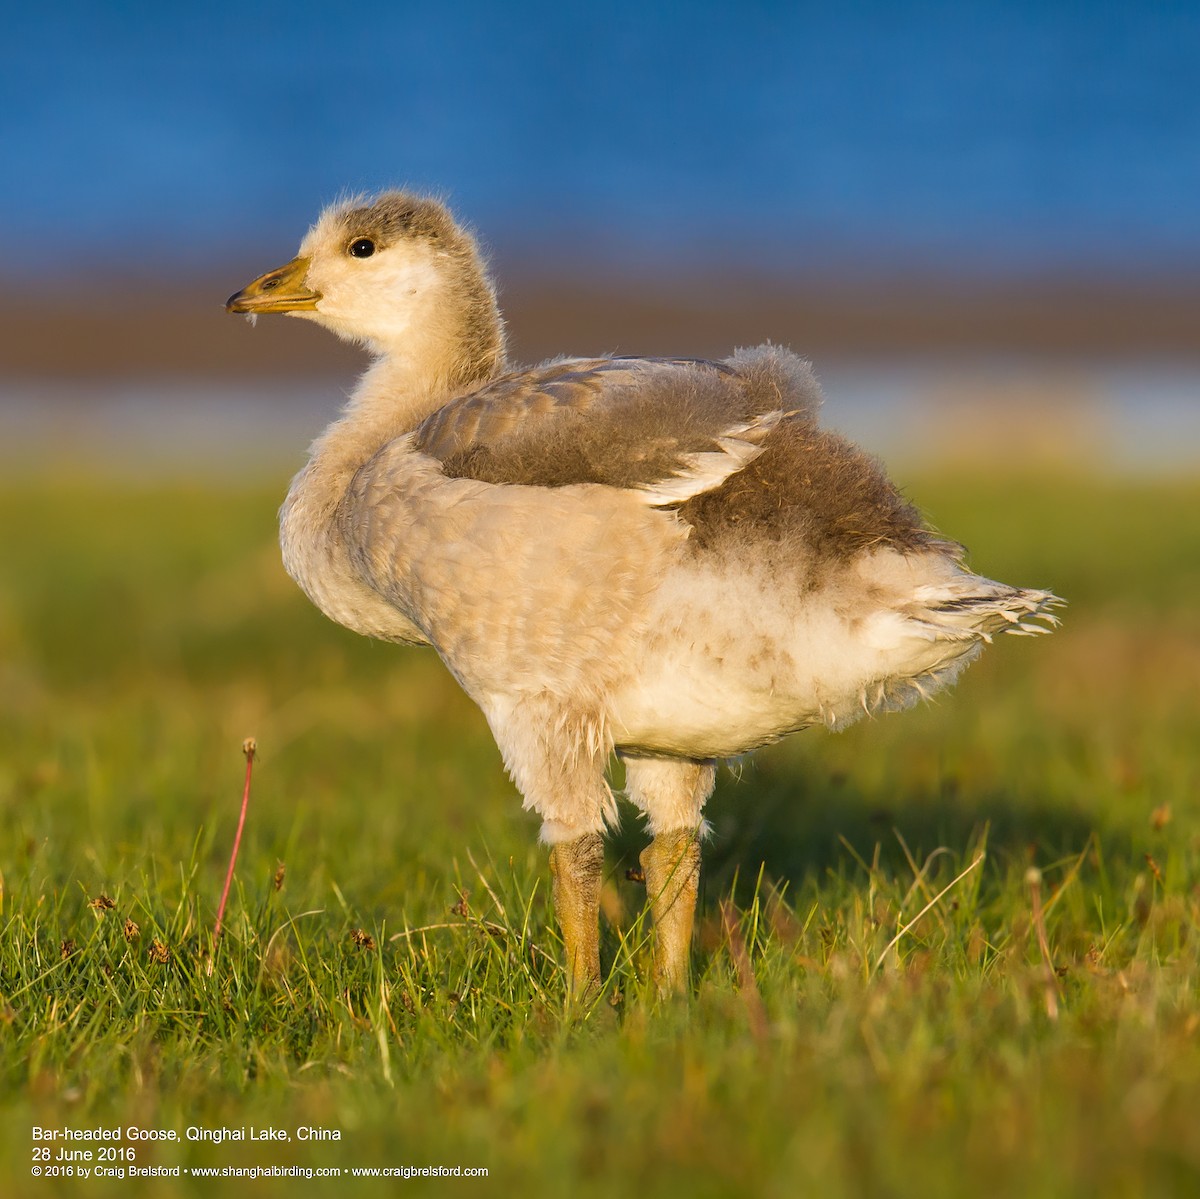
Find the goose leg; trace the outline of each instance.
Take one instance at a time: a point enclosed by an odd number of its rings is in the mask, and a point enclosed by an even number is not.
[[[585,999],[600,986],[598,919],[604,856],[603,841],[599,833],[587,833],[574,839],[554,844],[550,852],[553,899],[564,942],[568,975],[568,990],[571,999]]]
[[[564,943],[569,995],[582,1000],[599,988],[600,976],[598,919],[604,856],[601,829],[616,820],[616,804],[605,777],[609,748],[602,718],[588,709],[576,708],[551,693],[537,693],[512,700],[496,699],[483,707],[507,769],[524,798],[524,806],[542,816],[542,840],[551,846],[549,857],[553,900]]]
[[[700,842],[703,826],[701,812],[715,785],[715,762],[703,760],[660,758],[621,753],[626,769],[626,794],[645,814],[653,840],[641,856],[651,916],[655,927],[653,976],[660,995],[682,990],[688,985],[690,948],[700,869]]]
[[[655,933],[653,976],[659,993],[664,995],[686,989],[688,978],[691,940],[700,868],[700,831],[699,827],[680,829],[658,834],[640,856]]]

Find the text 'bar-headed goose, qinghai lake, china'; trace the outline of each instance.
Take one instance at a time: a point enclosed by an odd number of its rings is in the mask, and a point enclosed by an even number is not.
[[[370,637],[432,647],[484,714],[525,804],[543,819],[571,994],[584,998],[599,985],[598,918],[605,830],[617,816],[605,770],[614,750],[624,762],[626,794],[645,815],[651,840],[641,857],[656,936],[652,970],[662,992],[686,985],[705,807],[717,763],[816,724],[839,728],[866,714],[901,708],[947,685],[996,633],[1038,633],[1055,624],[1055,595],[993,582],[964,568],[961,547],[929,528],[870,456],[817,423],[820,390],[806,361],[774,345],[743,349],[720,361],[673,358],[565,358],[527,369],[509,365],[495,292],[474,240],[438,201],[394,191],[373,199],[342,202],[322,213],[291,262],[258,278],[227,301],[230,313],[284,313],[313,320],[368,348],[374,358],[341,414],[315,442],[282,507],[281,534],[285,567],[315,604],[333,620]]]

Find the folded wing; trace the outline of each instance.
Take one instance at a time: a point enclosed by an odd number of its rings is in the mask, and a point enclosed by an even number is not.
[[[680,503],[715,486],[757,456],[768,434],[785,414],[780,389],[759,387],[730,364],[697,359],[616,358],[561,361],[501,378],[475,392],[444,405],[417,428],[413,448],[440,461],[443,475],[496,484],[557,487],[590,482],[639,492],[653,505]]]

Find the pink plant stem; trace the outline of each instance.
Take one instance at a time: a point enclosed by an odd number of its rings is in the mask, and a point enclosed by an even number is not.
[[[214,943],[218,940],[221,934],[224,913],[233,876],[247,813],[251,782],[252,766],[256,750],[255,738],[247,738],[243,744],[243,752],[246,757],[246,771],[240,815],[227,873],[217,915],[214,931]]]

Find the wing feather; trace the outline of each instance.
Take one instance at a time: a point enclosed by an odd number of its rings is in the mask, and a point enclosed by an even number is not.
[[[729,364],[697,359],[607,358],[564,360],[497,379],[472,394],[450,401],[424,421],[414,433],[414,448],[440,461],[444,475],[490,482],[554,487],[580,483],[597,483],[638,491],[650,505],[676,504],[717,485],[754,458],[783,413],[778,390],[759,386]]]

